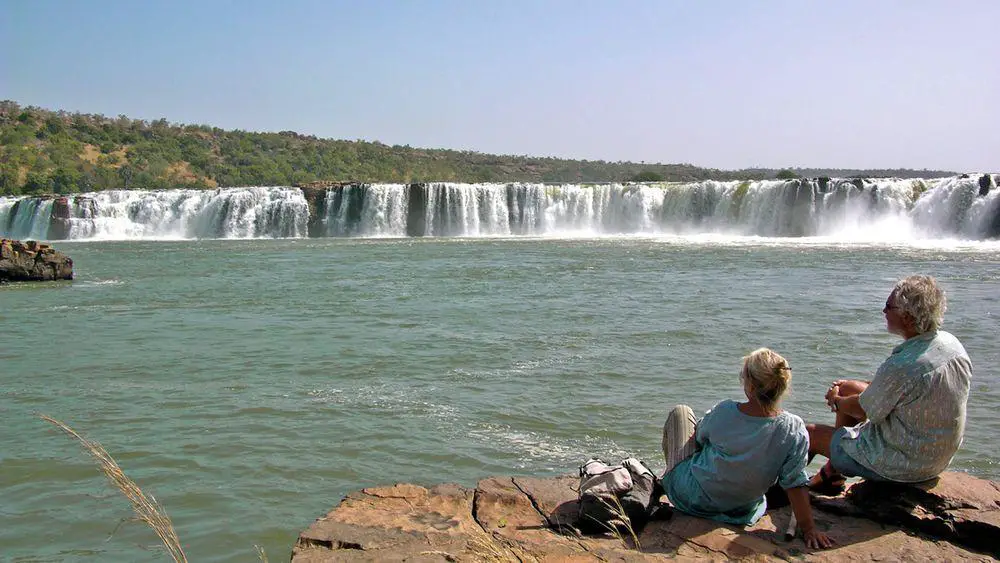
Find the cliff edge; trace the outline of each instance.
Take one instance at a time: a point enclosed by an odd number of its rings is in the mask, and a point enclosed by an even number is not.
[[[832,550],[809,550],[799,537],[786,542],[783,535],[791,514],[789,506],[770,511],[752,527],[740,528],[674,512],[669,519],[652,521],[633,539],[608,536],[581,536],[571,527],[576,515],[577,477],[568,476],[544,479],[525,477],[490,477],[479,482],[474,490],[448,484],[427,488],[410,484],[368,488],[349,494],[341,503],[300,535],[290,558],[295,563],[340,561],[654,561],[673,559],[703,561],[751,560],[755,561],[800,560],[810,561],[879,560],[995,561],[1000,554],[1000,484],[961,473],[949,472],[919,485],[905,486],[863,482],[853,485],[843,497],[812,496],[817,524],[838,543]]]

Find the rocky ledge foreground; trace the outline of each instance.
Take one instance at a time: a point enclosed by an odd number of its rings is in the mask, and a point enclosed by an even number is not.
[[[613,537],[578,536],[571,527],[576,513],[576,478],[571,476],[546,479],[519,477],[493,477],[480,481],[473,491],[456,485],[439,485],[429,489],[409,484],[364,489],[347,496],[340,505],[300,535],[291,557],[294,563],[347,561],[652,561],[672,559],[718,561],[744,559],[759,561],[784,560],[832,561],[859,560],[995,561],[1000,555],[1000,484],[953,472],[914,487],[860,482],[841,497],[813,496],[814,511],[818,526],[838,542],[835,549],[809,550],[800,538],[784,541],[784,532],[791,514],[789,506],[769,511],[756,525],[743,529],[674,512],[669,519],[651,521],[638,536],[638,543]]]
[[[8,239],[0,239],[0,282],[17,281],[36,281],[69,280],[73,279],[73,261],[69,257],[46,244],[31,240],[23,242],[18,240]]]

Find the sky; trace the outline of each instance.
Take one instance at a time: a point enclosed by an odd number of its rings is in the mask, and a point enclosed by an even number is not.
[[[993,0],[761,1],[423,0],[286,0],[110,1],[0,0],[0,98],[46,108],[256,131],[291,130],[320,137],[503,154],[690,164],[719,169],[801,167],[941,169],[968,172],[1000,170],[1000,3]]]

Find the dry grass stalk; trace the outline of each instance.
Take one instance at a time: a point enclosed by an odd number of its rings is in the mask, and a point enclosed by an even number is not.
[[[97,442],[87,439],[62,422],[44,415],[40,415],[41,419],[54,425],[67,434],[79,441],[87,451],[97,462],[101,470],[109,480],[130,502],[138,520],[147,524],[161,540],[166,550],[176,563],[188,563],[171,521],[162,507],[151,495],[147,497],[134,481],[127,476],[108,452]]]
[[[451,562],[455,562],[459,561],[457,557],[452,554],[445,551],[437,550],[420,551],[420,555],[436,555],[442,557],[446,561]]]
[[[609,522],[604,522],[592,517],[597,522],[603,527],[607,529],[613,536],[621,542],[623,546],[630,547],[628,540],[632,540],[632,545],[636,550],[641,551],[641,544],[629,518],[620,500],[617,496],[611,496],[611,503],[604,497],[600,498],[601,502],[617,517]],[[621,527],[626,530],[627,536],[621,532]]]
[[[491,534],[485,533],[474,537],[467,545],[475,557],[475,561],[479,562],[500,563],[523,563],[537,561],[535,557],[518,546],[508,544],[499,540]]]

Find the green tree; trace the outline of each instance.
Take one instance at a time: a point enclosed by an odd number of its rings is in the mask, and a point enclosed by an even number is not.
[[[65,130],[62,120],[58,116],[51,115],[45,119],[43,127],[39,131],[39,138],[50,136],[57,135]]]
[[[53,172],[50,178],[50,183],[52,191],[63,194],[76,192],[79,188],[78,183],[80,182],[82,175],[80,171],[70,168],[60,167]]]
[[[407,145],[388,145],[378,142],[323,139],[292,132],[268,133],[229,131],[206,125],[173,125],[164,118],[149,122],[121,116],[112,119],[99,115],[51,111],[0,100],[0,164],[7,165],[0,188],[6,192],[47,191],[58,185],[59,190],[162,187],[169,188],[193,185],[287,184],[317,180],[416,181],[581,182],[642,181],[754,180],[825,176],[862,176],[937,177],[955,174],[941,171],[880,171],[801,169],[773,170],[760,168],[731,171],[704,169],[688,164],[640,164],[631,162],[579,161],[522,155],[492,155],[469,151],[413,148]],[[31,178],[19,183],[23,170],[31,171]],[[99,155],[90,147],[100,147]]]
[[[0,165],[0,194],[7,195],[18,195],[20,192],[19,179],[19,171],[17,166],[8,163],[4,163]]]
[[[109,166],[99,165],[93,169],[94,179],[94,190],[100,190],[117,189],[123,187],[123,183],[121,178],[115,169]]]
[[[799,179],[800,177],[798,174],[791,170],[787,169],[782,169],[776,173],[775,178],[781,180],[788,180]]]
[[[628,181],[639,182],[661,182],[665,180],[663,175],[651,170],[645,170],[630,177]]]
[[[132,188],[132,181],[135,175],[135,171],[133,167],[129,165],[122,165],[118,170],[119,177],[121,178],[123,188],[127,190]]]
[[[46,173],[33,170],[28,172],[25,184],[22,190],[23,193],[35,194],[52,193],[51,181],[49,177]]]

